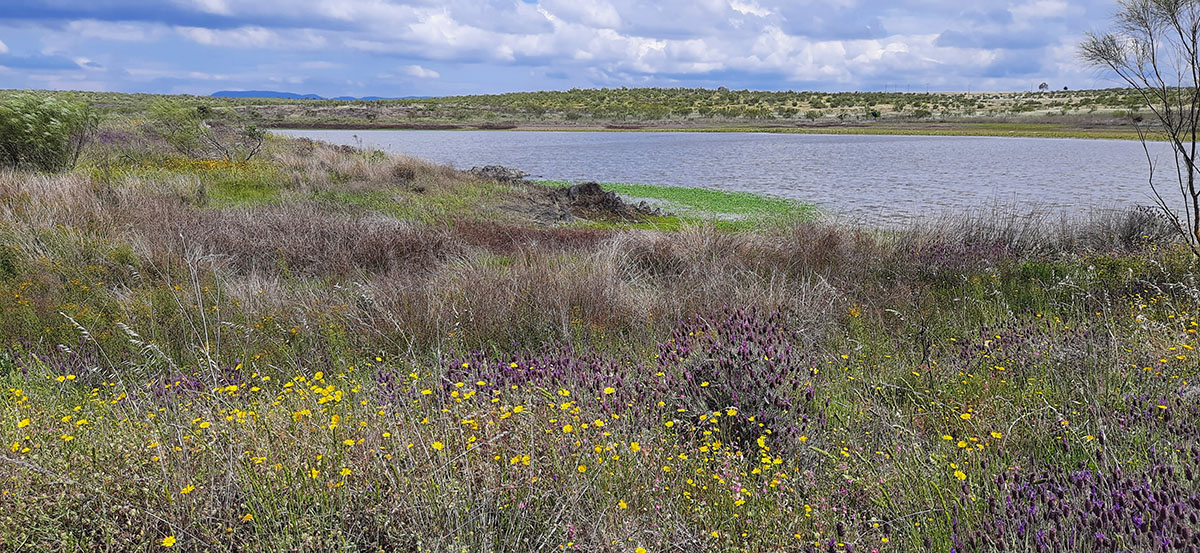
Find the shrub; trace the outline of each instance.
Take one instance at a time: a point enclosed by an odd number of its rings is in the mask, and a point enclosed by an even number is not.
[[[50,96],[42,97],[30,94],[20,94],[0,101],[0,149],[5,159],[12,168],[30,167],[44,172],[53,172],[73,168],[84,146],[88,143],[98,124],[98,115],[85,103]]]
[[[212,110],[206,106],[193,107],[166,99],[154,101],[148,112],[159,135],[172,147],[182,154],[194,158],[216,158],[235,163],[246,163],[259,152],[266,137],[266,132],[253,125],[231,128],[213,118]]]

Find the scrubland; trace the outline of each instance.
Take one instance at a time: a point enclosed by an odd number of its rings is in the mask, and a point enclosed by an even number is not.
[[[245,163],[181,157],[137,125],[106,126],[75,170],[53,175],[11,170],[0,175],[0,548],[15,551],[1089,551],[1197,551],[1200,508],[1200,387],[1196,383],[1199,292],[1193,258],[1153,214],[1137,211],[1036,219],[984,211],[886,231],[802,213],[766,212],[753,224],[731,226],[701,215],[546,223],[542,185],[489,181],[417,160],[303,141],[268,140],[261,154]]]

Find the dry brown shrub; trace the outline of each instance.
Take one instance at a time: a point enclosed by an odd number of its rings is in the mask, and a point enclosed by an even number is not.
[[[511,254],[520,249],[526,249],[556,251],[575,251],[593,248],[603,240],[613,236],[615,232],[610,230],[563,228],[545,228],[472,220],[459,220],[453,224],[453,235],[467,244],[485,249],[495,253]]]
[[[367,272],[385,272],[401,269],[418,272],[426,265],[451,253],[453,241],[445,230],[383,218],[353,217],[331,213],[312,203],[295,203],[249,209],[202,210],[167,201],[147,202],[136,218],[138,230],[155,249],[181,252],[198,247],[203,253],[221,256],[230,268],[240,273],[275,272],[316,276],[345,277]]]
[[[449,167],[402,155],[378,155],[344,146],[337,146],[309,140],[296,140],[287,142],[270,156],[291,178],[291,190],[296,193],[309,195],[324,192],[365,192],[384,189],[401,188],[419,191],[442,191],[472,181],[470,176]]]

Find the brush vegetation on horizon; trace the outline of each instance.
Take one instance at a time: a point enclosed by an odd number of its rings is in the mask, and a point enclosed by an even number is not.
[[[1030,92],[1022,93],[777,92],[716,89],[614,88],[369,101],[175,96],[169,98],[193,106],[204,106],[220,114],[273,128],[396,129],[660,130],[711,131],[1012,136],[1137,139],[1134,123],[1149,115],[1142,97],[1129,89]],[[147,112],[157,95],[81,92],[77,95],[111,112],[134,116]],[[0,90],[0,97],[15,92]]]

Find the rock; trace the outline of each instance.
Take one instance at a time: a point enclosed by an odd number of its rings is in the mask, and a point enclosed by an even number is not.
[[[569,210],[577,216],[588,218],[629,220],[635,220],[645,216],[662,215],[661,211],[650,206],[644,202],[634,205],[627,203],[618,195],[614,192],[605,190],[596,182],[587,182],[582,184],[574,185],[558,193],[565,195],[565,202]]]
[[[495,180],[499,182],[518,182],[523,181],[525,177],[529,176],[529,173],[515,169],[496,165],[491,165],[482,167],[474,167],[468,172],[476,177]]]

